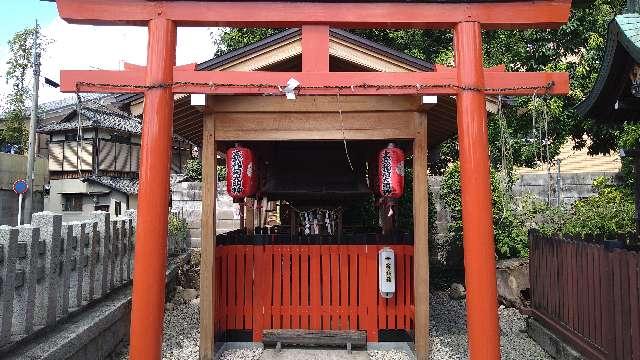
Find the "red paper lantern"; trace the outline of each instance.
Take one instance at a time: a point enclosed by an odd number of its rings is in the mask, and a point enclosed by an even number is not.
[[[386,148],[380,151],[378,158],[378,177],[379,191],[380,195],[386,198],[396,199],[402,196],[404,189],[404,152],[393,144],[389,144]]]
[[[257,185],[253,154],[250,149],[236,145],[228,149],[226,154],[227,174],[227,192],[233,199],[242,199],[254,195],[256,191]]]

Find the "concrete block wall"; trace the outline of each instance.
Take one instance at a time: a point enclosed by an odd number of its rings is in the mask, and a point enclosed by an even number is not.
[[[43,328],[52,326],[69,315],[82,309],[90,303],[108,294],[131,280],[135,229],[135,211],[129,211],[123,216],[112,220],[107,212],[95,212],[91,220],[68,223],[62,223],[62,215],[49,212],[34,213],[32,224],[16,227],[0,226],[0,350]]]
[[[532,194],[542,200],[551,199],[551,204],[556,204],[559,196],[561,205],[568,205],[580,199],[591,196],[596,195],[593,185],[594,180],[599,177],[611,178],[614,183],[619,181],[619,173],[615,172],[585,172],[583,173],[561,173],[559,184],[556,173],[548,174],[522,174],[514,185],[513,191],[516,196],[527,194]]]

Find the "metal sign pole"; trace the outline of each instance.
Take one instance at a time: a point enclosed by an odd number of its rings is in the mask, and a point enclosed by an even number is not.
[[[22,213],[22,205],[23,195],[21,192],[19,195],[18,212],[18,216],[17,225],[19,226],[21,225]]]

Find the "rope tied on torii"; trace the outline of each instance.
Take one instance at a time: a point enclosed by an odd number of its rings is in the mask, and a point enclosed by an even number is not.
[[[550,81],[545,84],[541,85],[515,86],[494,88],[490,87],[479,87],[459,85],[454,83],[434,84],[400,84],[374,85],[365,83],[350,85],[338,85],[310,86],[300,85],[296,88],[298,94],[302,93],[306,90],[351,90],[352,93],[357,93],[356,89],[395,90],[415,90],[415,94],[428,93],[430,89],[455,89],[461,91],[471,91],[487,93],[498,93],[543,90],[544,95],[550,93],[556,84],[554,81]],[[76,84],[76,93],[87,92],[90,88],[94,91],[98,91],[102,88],[130,90],[133,89],[143,90],[160,89],[173,89],[181,87],[207,87],[211,89],[220,88],[268,89],[277,90],[270,95],[278,95],[283,94],[282,85],[266,83],[245,84],[202,82],[186,82],[180,81],[145,85],[141,84],[96,83],[83,81],[78,81]],[[342,93],[343,96],[348,94]]]

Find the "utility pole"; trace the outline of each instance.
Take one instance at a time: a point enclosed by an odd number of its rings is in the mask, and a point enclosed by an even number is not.
[[[33,87],[32,106],[30,119],[29,136],[29,142],[27,168],[27,172],[28,192],[26,193],[23,224],[30,224],[33,206],[33,176],[34,163],[37,149],[35,145],[36,141],[36,135],[35,133],[37,121],[38,103],[38,98],[40,71],[40,56],[38,46],[38,24],[36,19],[33,43],[33,56],[32,60],[33,74]]]

